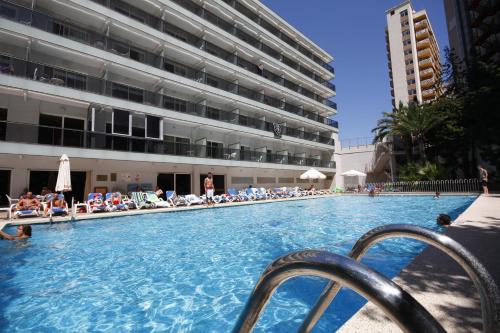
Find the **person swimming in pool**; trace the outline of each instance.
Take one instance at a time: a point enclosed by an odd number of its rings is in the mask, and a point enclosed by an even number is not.
[[[441,214],[437,217],[436,221],[438,225],[445,227],[449,227],[451,224],[452,220],[450,216],[446,214]]]
[[[11,240],[18,240],[31,238],[32,233],[32,229],[30,225],[19,225],[17,228],[17,235],[15,236],[11,235],[0,230],[0,239]]]

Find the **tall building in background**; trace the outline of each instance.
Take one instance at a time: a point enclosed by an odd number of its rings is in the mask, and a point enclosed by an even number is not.
[[[334,156],[338,135],[338,123],[330,118],[336,113],[336,104],[330,98],[335,95],[334,74],[330,55],[260,2],[256,0],[193,1],[189,0],[38,0],[0,0],[0,160],[1,198],[7,193],[16,196],[26,188],[38,194],[44,186],[54,189],[59,155],[69,154],[72,170],[73,196],[81,202],[90,191],[129,191],[141,186],[145,190],[159,186],[165,190],[175,190],[178,194],[201,193],[205,174],[213,172],[216,192],[226,192],[229,187],[243,188],[251,184],[261,187],[290,186],[308,186],[299,177],[305,170],[315,167],[328,176],[316,186],[329,187],[336,173]]]
[[[470,61],[472,57],[478,56],[488,61],[500,63],[500,0],[444,0],[447,22],[450,47],[461,60],[466,64]]]
[[[438,45],[426,11],[422,10],[417,12],[413,8],[409,0],[386,11],[387,22],[386,35],[392,102],[393,106],[397,107],[401,101],[405,105],[412,101],[418,101],[418,103],[427,103],[438,97],[441,92],[435,85],[441,70],[439,51]]]

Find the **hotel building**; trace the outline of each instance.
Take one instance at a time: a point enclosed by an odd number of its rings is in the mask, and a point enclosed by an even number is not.
[[[441,72],[439,49],[426,10],[414,11],[410,1],[405,2],[387,11],[386,16],[387,20],[386,37],[388,63],[392,100],[393,107],[397,107],[401,101],[404,105],[414,101],[421,103],[427,103],[438,97],[441,91],[435,83]]]
[[[228,187],[308,186],[298,176],[313,166],[327,175],[327,179],[316,184],[317,188],[330,187],[336,172],[335,147],[338,143],[338,124],[330,118],[336,113],[336,104],[329,99],[335,95],[334,73],[331,56],[257,0],[8,0],[0,0],[0,192],[18,196],[25,188],[38,193],[43,186],[54,187],[59,157],[63,154],[70,156],[74,198],[81,201],[87,193],[95,191],[129,191],[139,187],[146,189],[159,185],[163,190],[175,190],[178,194],[201,193],[202,180],[209,171],[215,175],[216,193],[226,191]]]
[[[500,1],[496,0],[444,0],[447,22],[450,47],[458,57],[466,65],[471,61],[472,57],[480,57],[487,61],[491,62],[500,63]]]

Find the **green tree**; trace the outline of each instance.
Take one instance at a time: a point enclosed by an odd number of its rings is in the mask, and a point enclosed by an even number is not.
[[[421,161],[427,161],[426,148],[427,140],[426,136],[428,132],[437,126],[443,120],[435,112],[429,112],[427,107],[413,103],[411,103],[407,106],[400,103],[399,107],[391,112],[384,112],[382,118],[378,120],[377,125],[372,131],[374,134],[374,142],[383,142],[386,138],[393,137],[401,137],[404,146],[408,161],[412,160],[413,151],[417,148]]]

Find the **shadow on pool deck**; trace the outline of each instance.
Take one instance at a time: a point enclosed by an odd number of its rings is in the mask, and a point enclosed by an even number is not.
[[[473,284],[461,267],[452,259],[434,247],[429,247],[407,267],[393,280],[413,296],[437,319],[448,332],[464,333],[469,332],[481,332],[482,324],[479,296]],[[446,235],[459,242],[473,253],[488,270],[497,284],[500,285],[500,267],[499,263],[500,247],[500,197],[496,196],[481,197],[457,219],[455,224],[446,231]],[[338,331],[341,332],[402,332],[395,324],[370,302]]]

